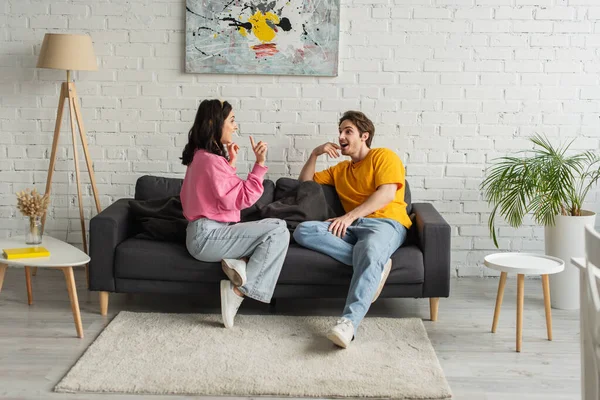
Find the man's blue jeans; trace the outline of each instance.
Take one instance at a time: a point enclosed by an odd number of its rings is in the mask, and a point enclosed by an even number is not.
[[[405,240],[407,233],[407,229],[397,221],[389,219],[371,218],[359,218],[348,228],[344,237],[340,238],[328,231],[330,222],[315,221],[303,222],[295,229],[293,236],[297,243],[307,248],[326,254],[343,263],[353,267],[353,274],[343,313],[343,317],[350,319],[354,325],[355,333],[360,323],[366,314],[380,282],[384,266],[390,257]]]

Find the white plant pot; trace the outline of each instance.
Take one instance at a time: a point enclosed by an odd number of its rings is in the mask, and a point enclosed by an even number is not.
[[[557,257],[561,259],[565,262],[565,267],[564,271],[559,273],[550,275],[551,304],[553,308],[568,310],[574,310],[579,309],[580,305],[579,294],[579,270],[571,264],[570,259],[573,257],[585,257],[585,226],[595,227],[596,213],[582,210],[582,216],[569,216],[557,215],[555,222],[555,226],[545,226],[545,251],[546,255]]]

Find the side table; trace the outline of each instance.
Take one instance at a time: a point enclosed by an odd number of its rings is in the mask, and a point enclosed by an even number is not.
[[[558,258],[544,255],[522,253],[496,253],[484,257],[484,263],[487,267],[497,270],[501,272],[492,327],[492,334],[496,332],[497,325],[503,298],[507,275],[509,273],[517,273],[517,316],[516,339],[516,351],[520,353],[522,345],[522,336],[524,293],[524,275],[541,275],[545,307],[546,320],[548,340],[552,340],[552,322],[550,300],[549,280],[548,275],[560,272],[564,269],[564,261]]]
[[[30,272],[30,267],[58,269],[62,270],[65,276],[66,284],[71,304],[72,311],[78,337],[83,339],[83,331],[77,294],[73,271],[72,267],[88,264],[90,259],[86,253],[67,243],[44,234],[41,246],[47,248],[51,254],[49,257],[37,258],[26,258],[9,260],[3,257],[1,250],[0,253],[0,290],[1,290],[6,270],[8,266],[19,267],[24,267],[25,272],[29,306],[33,303],[32,294]],[[33,245],[26,245],[24,236],[19,236],[6,239],[0,239],[0,249],[26,247],[30,247]]]

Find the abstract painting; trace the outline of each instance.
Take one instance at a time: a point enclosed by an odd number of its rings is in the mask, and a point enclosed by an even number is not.
[[[298,75],[325,76],[337,76],[338,62],[340,0],[186,0],[186,72],[199,73]]]

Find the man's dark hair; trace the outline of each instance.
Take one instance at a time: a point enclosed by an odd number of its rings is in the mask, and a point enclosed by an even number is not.
[[[343,121],[348,120],[354,124],[358,129],[360,134],[367,132],[369,136],[366,141],[367,147],[371,148],[371,143],[375,132],[375,128],[373,122],[363,113],[359,111],[346,111],[340,119],[338,126],[342,124]]]

